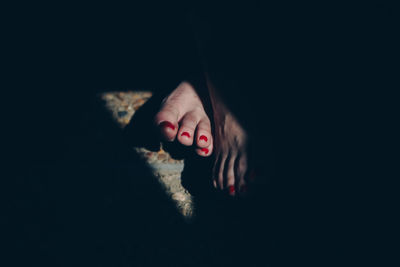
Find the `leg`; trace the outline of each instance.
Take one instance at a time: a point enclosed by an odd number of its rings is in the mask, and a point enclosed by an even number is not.
[[[265,124],[263,119],[254,115],[262,108],[260,97],[255,99],[253,97],[260,94],[256,91],[258,82],[254,78],[257,72],[253,59],[247,61],[247,57],[251,50],[251,44],[254,44],[254,35],[247,33],[249,22],[241,25],[242,21],[237,22],[234,18],[240,18],[237,7],[233,7],[233,10],[209,10],[195,9],[192,20],[197,37],[198,45],[206,74],[208,87],[213,110],[214,126],[214,149],[215,161],[213,174],[214,186],[221,189],[226,189],[230,195],[234,195],[242,191],[246,191],[246,181],[252,171],[248,164],[252,164],[249,159],[249,140],[251,135],[253,140],[257,126]],[[210,15],[204,18],[202,14]],[[241,30],[240,26],[246,27]],[[236,14],[231,16],[226,14]]]

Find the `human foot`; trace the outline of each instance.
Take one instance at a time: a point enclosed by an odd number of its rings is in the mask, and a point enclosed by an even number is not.
[[[227,190],[228,194],[232,196],[239,194],[245,194],[247,191],[247,187],[246,180],[251,179],[254,173],[248,173],[248,134],[232,113],[225,105],[216,91],[212,83],[208,79],[208,84],[214,117],[214,146],[215,161],[213,169],[213,186],[222,190]]]
[[[196,145],[196,153],[202,156],[209,156],[212,154],[213,146],[213,140],[211,132],[211,126],[210,121],[205,111],[202,101],[196,91],[190,83],[186,82],[181,82],[175,90],[170,93],[162,102],[160,110],[156,115],[154,119],[155,124],[160,128],[161,133],[166,140],[171,142],[176,139],[182,144],[186,146]]]

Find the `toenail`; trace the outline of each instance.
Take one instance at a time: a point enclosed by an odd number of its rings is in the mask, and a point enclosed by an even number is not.
[[[233,186],[229,186],[228,189],[230,194],[236,193],[235,192],[235,187]]]
[[[186,137],[190,138],[190,134],[188,132],[184,132],[180,135],[183,136],[188,136]]]
[[[158,125],[164,128],[165,127],[172,128],[170,129],[175,130],[175,126],[170,122],[166,121],[162,122]]]
[[[202,151],[206,154],[208,154],[209,150],[206,148],[202,148],[201,151]]]
[[[201,135],[199,139],[200,140],[204,140],[206,143],[208,140],[208,138],[206,136],[202,135]]]

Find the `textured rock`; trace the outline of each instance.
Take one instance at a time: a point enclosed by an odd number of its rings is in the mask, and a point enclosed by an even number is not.
[[[135,147],[134,149],[146,163],[147,163],[160,184],[167,194],[175,203],[178,210],[186,220],[191,220],[194,216],[193,198],[181,184],[181,174],[184,165],[184,161],[175,159],[160,146],[162,148],[157,152],[153,152],[141,147]],[[122,129],[127,126],[137,110],[152,96],[152,92],[142,91],[130,91],[128,92],[108,92],[101,94],[101,98],[104,102],[105,107],[111,114],[113,118],[118,125]]]

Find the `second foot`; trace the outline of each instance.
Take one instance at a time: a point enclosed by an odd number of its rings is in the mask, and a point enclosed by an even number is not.
[[[216,94],[211,84],[209,84],[210,88],[210,95],[213,107],[214,119],[214,146],[215,161],[213,169],[213,183],[214,187],[226,191],[230,196],[245,195],[248,191],[248,185],[249,177],[253,175],[248,170],[248,134],[235,117]]]

